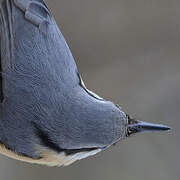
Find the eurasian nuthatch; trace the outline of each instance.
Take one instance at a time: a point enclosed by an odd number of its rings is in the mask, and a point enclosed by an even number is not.
[[[109,147],[124,138],[134,133],[146,131],[154,131],[169,130],[170,128],[166,126],[147,123],[135,120],[122,111],[117,105],[98,96],[85,87],[77,68],[75,62],[66,42],[48,8],[42,0],[0,0],[0,70],[1,70],[0,83],[0,152],[5,155],[23,161],[53,166],[68,165],[75,161],[95,154]]]

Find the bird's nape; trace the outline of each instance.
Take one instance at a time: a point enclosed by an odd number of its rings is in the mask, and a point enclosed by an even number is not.
[[[129,116],[127,116],[128,118],[127,134],[127,136],[129,136],[136,133],[148,132],[163,131],[170,131],[171,129],[171,128],[165,125],[160,124],[156,124],[145,122],[138,120],[136,120],[132,118]]]

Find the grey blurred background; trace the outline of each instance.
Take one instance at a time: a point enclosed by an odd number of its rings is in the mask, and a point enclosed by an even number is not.
[[[167,133],[143,134],[137,135],[119,143],[108,150],[93,157],[77,162],[69,167],[63,168],[51,168],[19,162],[0,155],[0,180],[81,180],[115,180],[119,179],[128,180],[150,180],[154,179],[163,180],[180,180],[180,132],[180,124],[179,120],[180,104],[180,1],[172,0],[83,0],[46,0],[71,49],[87,87],[103,97],[112,100],[116,103],[120,104],[126,112],[131,114],[135,117],[150,122],[167,124],[173,128],[173,132]]]

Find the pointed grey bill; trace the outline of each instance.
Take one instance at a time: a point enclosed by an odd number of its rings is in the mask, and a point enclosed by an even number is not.
[[[128,135],[135,134],[133,133],[147,132],[162,131],[167,131],[171,130],[171,128],[167,126],[159,124],[157,124],[149,123],[137,120],[132,124],[129,124],[128,127]]]

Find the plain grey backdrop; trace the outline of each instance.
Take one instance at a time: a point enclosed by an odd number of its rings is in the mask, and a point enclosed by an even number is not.
[[[180,176],[180,132],[180,123],[179,119],[180,107],[180,1],[174,0],[76,0],[48,0],[46,1],[69,45],[87,87],[103,97],[109,99],[122,106],[124,110],[139,119],[151,122],[167,124],[173,128],[173,132],[167,133],[139,134],[119,143],[115,146],[106,151],[88,159],[77,162],[69,167],[63,168],[51,168],[19,162],[0,155],[0,180],[81,180],[118,180],[122,179],[125,180],[150,180],[154,179],[163,180],[179,180]]]

